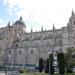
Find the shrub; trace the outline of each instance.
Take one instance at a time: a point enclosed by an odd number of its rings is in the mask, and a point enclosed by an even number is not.
[[[22,69],[18,71],[20,72],[18,73],[24,73],[24,70]]]
[[[60,74],[64,74],[65,72],[65,68],[64,63],[65,65],[64,58],[64,54],[62,53],[57,53],[58,62],[59,72]]]
[[[54,74],[54,70],[53,61],[53,54],[50,54],[50,73],[53,74]]]
[[[53,60],[53,54],[50,54],[49,58],[50,58],[50,73],[53,74],[54,72]],[[49,60],[48,58],[47,61],[46,66],[45,73],[48,73],[49,71]]]
[[[42,72],[44,67],[43,64],[43,59],[41,57],[39,60],[39,72]]]
[[[46,67],[45,72],[46,73],[50,72],[49,71],[49,59],[47,59]]]

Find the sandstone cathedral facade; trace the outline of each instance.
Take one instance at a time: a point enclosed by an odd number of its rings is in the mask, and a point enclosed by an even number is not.
[[[39,59],[42,58],[43,58],[44,61],[46,61],[48,57],[48,51],[53,52],[66,52],[66,49],[70,47],[75,47],[75,15],[73,11],[72,12],[70,19],[69,17],[69,22],[68,22],[66,27],[62,27],[61,29],[56,29],[53,24],[53,29],[51,30],[44,31],[42,27],[41,31],[37,32],[33,32],[32,29],[30,33],[26,32],[26,26],[22,19],[22,17],[20,17],[20,19],[16,21],[15,21],[11,26],[9,22],[8,25],[6,27],[0,28],[0,64],[4,63],[15,64],[20,64],[24,65],[29,64],[37,65],[39,63]]]

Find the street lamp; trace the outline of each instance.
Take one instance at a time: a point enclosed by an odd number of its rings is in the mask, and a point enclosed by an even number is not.
[[[50,51],[48,52],[49,56],[49,75],[50,75],[50,56],[51,52]]]

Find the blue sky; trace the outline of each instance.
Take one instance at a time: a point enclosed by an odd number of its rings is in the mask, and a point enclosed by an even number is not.
[[[75,13],[75,1],[73,0],[0,0],[0,27],[2,27],[6,26],[9,21],[12,22],[10,23],[17,21],[15,20],[19,19],[20,16],[22,16],[24,21],[26,25],[27,31],[30,31],[31,29],[31,27],[34,31],[38,31],[41,30],[42,25],[44,29],[44,30],[48,30],[52,29],[53,23],[57,29],[62,28],[60,27],[66,26],[69,20],[70,15],[71,17],[72,8]]]

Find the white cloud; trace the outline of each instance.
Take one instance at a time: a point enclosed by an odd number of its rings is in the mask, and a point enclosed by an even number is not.
[[[75,6],[74,2],[75,4],[74,0],[4,0],[4,5],[7,6],[8,12],[9,10],[9,15],[13,15],[13,13],[17,16],[19,16],[17,17],[23,16],[23,18],[26,23],[28,27],[31,26],[29,27],[33,27],[34,31],[35,29],[37,30],[41,29],[41,26],[44,26],[44,29],[51,29],[54,22],[56,28],[61,28],[62,26],[66,26],[69,18],[71,14],[72,9],[74,9],[75,11]],[[31,28],[27,28],[29,29]]]

